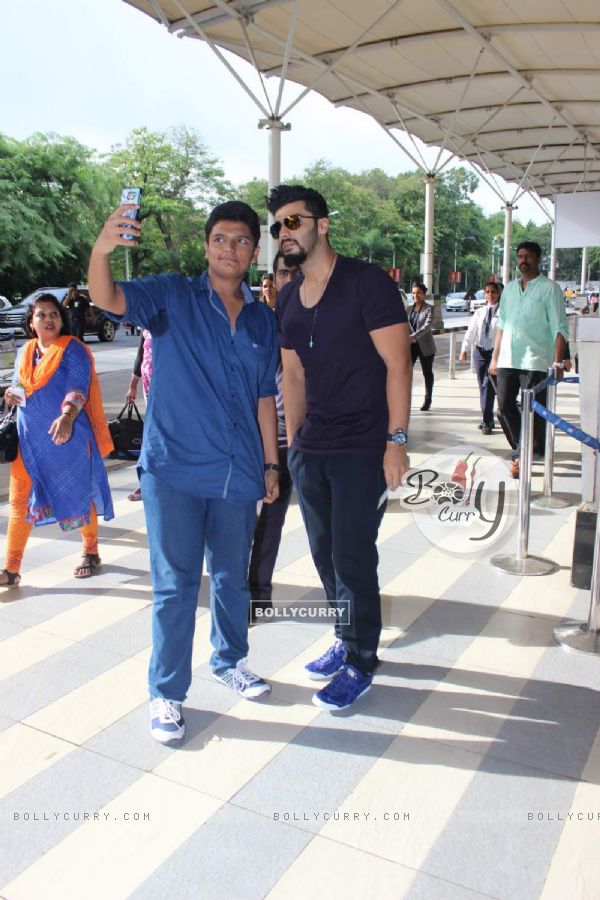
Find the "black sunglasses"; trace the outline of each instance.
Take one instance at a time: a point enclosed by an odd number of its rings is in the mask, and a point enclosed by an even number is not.
[[[299,229],[302,223],[302,219],[307,218],[318,220],[320,217],[308,215],[297,214],[293,214],[285,217],[282,222],[276,221],[271,225],[269,230],[271,235],[274,239],[278,239],[283,225],[290,231],[294,231]]]

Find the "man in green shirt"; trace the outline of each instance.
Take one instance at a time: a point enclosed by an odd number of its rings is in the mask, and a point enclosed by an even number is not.
[[[535,241],[524,241],[517,246],[517,266],[522,276],[509,283],[502,294],[495,344],[489,368],[490,374],[497,376],[498,406],[512,437],[513,453],[512,475],[517,478],[519,473],[519,450],[521,423],[520,411],[517,405],[520,390],[532,388],[546,377],[547,368],[553,364],[562,370],[568,332],[563,293],[560,287],[539,272],[541,248]],[[534,417],[534,452],[543,456],[545,441],[545,421],[539,416]],[[537,395],[539,402],[546,404],[545,390]]]

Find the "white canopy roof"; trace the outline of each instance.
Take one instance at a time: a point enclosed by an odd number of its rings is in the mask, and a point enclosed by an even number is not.
[[[282,109],[283,81],[287,79],[321,93],[333,103],[365,111],[394,135],[398,129],[473,163],[491,186],[496,175],[547,198],[557,193],[600,189],[600,0],[316,0],[124,0],[180,35],[208,41],[217,52],[224,48],[252,63],[261,74],[282,79],[277,104],[262,111],[279,119],[289,110]],[[416,143],[407,147],[416,164],[428,169]]]

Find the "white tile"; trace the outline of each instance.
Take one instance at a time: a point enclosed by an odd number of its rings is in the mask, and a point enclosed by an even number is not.
[[[89,900],[124,900],[141,884],[221,806],[220,801],[176,785],[147,773],[98,812],[101,819],[84,823],[75,831],[45,854],[3,889],[3,894],[11,900],[30,900],[37,897],[48,897],[51,890],[53,897],[70,898],[85,897]],[[132,818],[135,814],[150,817],[137,821]]]

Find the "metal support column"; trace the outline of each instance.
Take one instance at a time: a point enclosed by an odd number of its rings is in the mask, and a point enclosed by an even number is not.
[[[502,280],[505,286],[511,279],[512,270],[511,261],[512,220],[513,207],[512,203],[507,202],[505,206],[504,250],[503,255],[503,275]]]
[[[284,124],[280,118],[274,116],[259,120],[258,127],[267,129],[269,133],[269,153],[268,186],[269,191],[281,183],[281,132],[291,130],[291,124]],[[268,270],[272,272],[273,260],[279,248],[278,242],[268,234],[267,261]],[[269,213],[268,221],[270,226],[273,221],[273,216]]]
[[[569,501],[560,497],[552,496],[553,484],[555,426],[550,421],[546,421],[545,453],[544,466],[544,481],[543,494],[535,497],[532,502],[535,506],[545,508],[563,508],[570,505]],[[549,383],[547,388],[546,401],[546,407],[553,414],[556,410],[557,384]],[[556,370],[553,366],[547,369],[547,376],[552,379],[556,378]]]
[[[556,564],[549,559],[528,555],[530,515],[531,472],[533,447],[533,415],[532,402],[534,394],[532,390],[522,390],[521,395],[521,422],[519,487],[518,508],[517,551],[514,555],[492,557],[491,563],[494,567],[510,574],[523,575],[545,575],[557,570]]]
[[[551,238],[551,246],[550,265],[548,277],[553,281],[557,280],[556,279],[557,259],[557,252],[555,242],[555,231],[556,225],[555,220],[552,225]]]
[[[582,294],[585,293],[586,286],[587,282],[588,268],[588,248],[584,247],[582,250],[581,275],[581,285],[580,290]]]
[[[554,628],[554,636],[556,641],[567,649],[600,656],[600,513],[597,517],[594,548],[590,598],[590,610],[587,624],[572,623]]]
[[[456,379],[456,349],[457,337],[456,333],[453,329],[450,334],[449,351],[449,368],[448,373],[450,379]]]
[[[434,206],[435,184],[436,176],[430,172],[426,177],[425,182],[425,219],[424,242],[424,249],[422,266],[423,280],[428,290],[429,294],[433,294],[433,249],[434,227]]]

